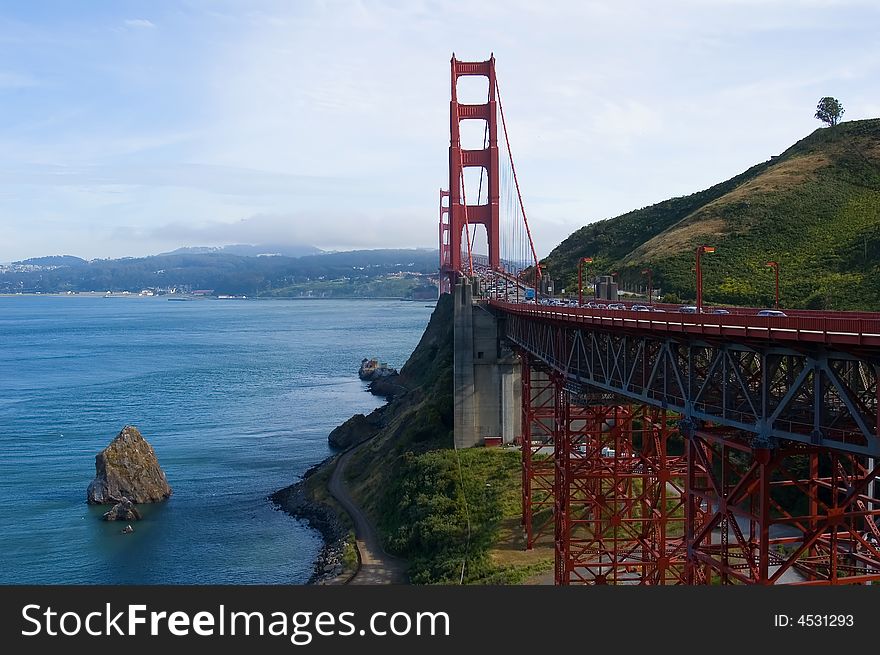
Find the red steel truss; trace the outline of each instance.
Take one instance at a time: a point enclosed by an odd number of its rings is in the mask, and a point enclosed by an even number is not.
[[[523,397],[522,478],[523,522],[528,549],[548,536],[552,525],[555,554],[554,578],[557,585],[589,584],[659,585],[682,584],[857,584],[880,581],[880,503],[872,487],[880,474],[880,464],[864,456],[785,440],[774,440],[760,447],[752,434],[706,423],[698,429],[688,420],[647,405],[625,404],[621,397],[601,391],[583,393],[557,372],[536,370],[541,362],[521,352]]]
[[[880,531],[877,526],[880,506],[870,490],[880,467],[862,456],[787,441],[775,447],[754,445],[748,435],[728,429],[710,427],[692,431],[688,444],[689,487],[687,491],[689,509],[708,512],[708,519],[700,526],[688,524],[687,539],[691,553],[690,583],[700,582],[693,573],[700,564],[710,571],[712,582],[724,584],[788,584],[811,585],[851,584],[880,581]]]
[[[682,439],[665,411],[641,405],[620,405],[610,393],[573,396],[560,375],[535,369],[540,364],[522,352],[522,521],[529,550],[552,533],[556,557],[555,579],[557,584],[682,584],[685,580],[685,479],[687,472]],[[694,520],[706,520],[701,513]],[[677,442],[672,453],[670,441]]]
[[[522,355],[522,435],[520,439],[522,458],[522,522],[525,533],[527,549],[532,549],[537,541],[552,534],[554,498],[554,461],[552,456],[557,385],[547,373],[532,368],[528,355]]]
[[[684,482],[687,468],[682,455],[669,455],[669,438],[677,434],[667,420],[665,412],[644,407],[599,404],[577,405],[570,402],[570,395],[563,392],[555,453],[557,489],[556,583],[561,585],[576,584],[618,584],[651,585],[681,584],[685,582],[685,495]]]

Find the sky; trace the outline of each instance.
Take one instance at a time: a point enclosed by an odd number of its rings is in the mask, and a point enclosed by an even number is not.
[[[418,0],[64,1],[0,0],[0,262],[60,253],[90,258],[147,255],[180,247],[237,243],[310,244],[321,248],[436,247],[438,188],[448,186],[450,59],[483,60],[494,53],[519,182],[540,257],[581,225],[709,187],[771,157],[822,125],[813,116],[819,97],[834,96],[845,105],[845,120],[880,117],[880,3],[876,0],[573,0]]]

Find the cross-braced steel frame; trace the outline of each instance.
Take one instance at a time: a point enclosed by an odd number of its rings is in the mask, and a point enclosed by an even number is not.
[[[870,353],[833,351],[813,346],[807,350],[604,332],[507,316],[505,332],[523,355],[523,434],[540,424],[543,437],[523,441],[523,514],[530,527],[537,502],[543,510],[552,501],[557,584],[779,584],[853,584],[880,580],[880,505],[875,492],[877,435],[877,359]],[[530,389],[530,373],[535,366],[549,370],[539,394]],[[544,464],[541,488],[534,485],[536,457]],[[552,479],[548,474],[546,451],[553,444]],[[675,455],[669,450],[670,438],[677,443]]]
[[[869,493],[880,466],[866,467],[866,457],[790,442],[774,448],[755,447],[747,435],[724,428],[705,428],[691,431],[689,441],[687,506],[709,514],[700,527],[688,525],[687,542],[693,569],[703,564],[710,572],[710,580],[726,584],[854,584],[880,580],[880,533],[876,522],[880,514],[880,505]]]
[[[684,446],[666,412],[642,405],[613,404],[621,399],[606,393],[572,394],[559,374],[533,370],[535,362],[523,354],[523,434],[521,439],[523,488],[523,522],[528,549],[552,531],[556,557],[556,584],[679,584],[685,581],[685,499],[684,482],[687,471],[683,455]],[[670,442],[677,439],[676,454],[670,452]]]
[[[559,383],[559,376],[551,377],[547,371],[534,368],[539,363],[533,362],[524,354],[521,377],[522,387],[522,433],[520,440],[522,459],[522,519],[527,549],[532,549],[539,540],[550,537],[553,533],[554,505],[554,424],[556,408],[556,389]]]
[[[564,401],[562,434],[558,442],[564,446],[557,449],[557,470],[565,488],[559,514],[562,533],[557,541],[558,567],[557,584],[633,584],[638,585],[679,584],[685,581],[684,512],[686,468],[683,457],[670,455],[668,451],[669,439],[676,432],[670,428],[665,412],[641,406],[596,404],[583,406]]]
[[[560,322],[537,320],[513,314],[505,317],[506,339],[564,377],[567,382],[618,394],[634,402],[669,409],[691,420],[707,421],[753,434],[760,440],[783,439],[876,457],[880,455],[880,415],[878,409],[880,350],[836,350],[813,344],[804,344],[802,349],[763,344],[704,340],[683,335],[675,336],[596,329]]]

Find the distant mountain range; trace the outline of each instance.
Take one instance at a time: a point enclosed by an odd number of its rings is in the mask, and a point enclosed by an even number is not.
[[[88,261],[78,257],[70,255],[57,255],[53,256],[47,256],[32,258],[13,263],[21,265],[47,267],[76,266],[87,265]]]
[[[310,254],[294,257],[284,255],[264,256],[265,251],[248,256],[215,251],[199,252],[184,249],[180,252],[139,258],[99,259],[89,261],[69,255],[32,258],[0,267],[0,293],[43,293],[105,291],[138,292],[145,289],[185,292],[199,290],[211,290],[218,294],[284,297],[411,297],[426,294],[433,282],[427,278],[436,274],[438,267],[438,251],[428,249],[382,249]]]

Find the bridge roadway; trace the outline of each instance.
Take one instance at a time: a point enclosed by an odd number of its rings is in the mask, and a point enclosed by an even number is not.
[[[681,413],[685,418],[751,432],[765,440],[781,438],[875,457],[880,454],[880,384],[880,314],[794,311],[788,317],[758,317],[755,310],[742,308],[725,315],[634,311],[553,306],[488,300],[488,305],[505,318],[503,330],[506,339],[564,376],[571,391],[577,393],[591,387]]]
[[[591,325],[607,329],[643,330],[652,333],[689,334],[710,337],[723,337],[730,341],[811,342],[839,346],[865,346],[876,350],[876,355],[880,356],[880,313],[854,312],[814,312],[806,310],[786,310],[787,317],[759,317],[755,308],[729,308],[730,314],[689,314],[676,311],[678,305],[656,305],[664,312],[582,308],[546,305],[532,302],[513,303],[490,299],[489,304],[508,314],[514,314],[571,325]]]

